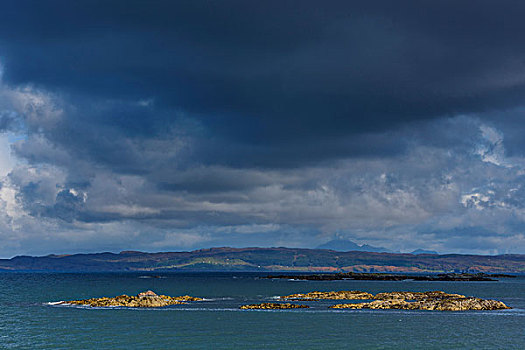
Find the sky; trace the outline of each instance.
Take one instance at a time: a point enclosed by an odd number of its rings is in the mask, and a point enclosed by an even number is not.
[[[218,246],[280,246],[313,248],[336,237],[404,252],[420,248],[446,253],[490,254],[525,253],[525,20],[525,3],[517,1],[262,1],[47,1],[3,0],[0,19],[0,257],[127,250],[172,251]]]

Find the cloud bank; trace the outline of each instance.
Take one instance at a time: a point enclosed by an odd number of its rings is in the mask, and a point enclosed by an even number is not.
[[[158,251],[222,245],[314,247],[337,235],[357,241],[401,251],[423,248],[446,252],[479,253],[525,253],[525,149],[524,134],[525,48],[523,35],[525,6],[512,2],[401,2],[393,6],[389,1],[367,4],[272,1],[256,4],[243,2],[95,1],[7,1],[0,15],[0,176],[0,222],[1,256],[128,249]]]

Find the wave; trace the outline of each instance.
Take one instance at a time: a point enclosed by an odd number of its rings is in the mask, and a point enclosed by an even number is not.
[[[219,297],[217,298],[203,298],[202,302],[203,301],[222,301],[231,300],[235,300],[234,298],[230,297]]]

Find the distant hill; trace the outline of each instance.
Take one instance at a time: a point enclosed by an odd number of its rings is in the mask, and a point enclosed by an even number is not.
[[[188,271],[262,271],[333,272],[464,272],[525,273],[525,254],[488,256],[452,254],[448,255],[422,255],[391,253],[361,252],[357,251],[343,252],[321,249],[275,248],[235,248],[223,247],[184,252],[145,253],[134,251],[127,251],[116,254],[111,253],[61,255],[51,255],[38,257],[20,256],[9,259],[0,259],[0,271],[42,271],[65,272],[100,272],[119,271],[142,272]]]
[[[421,254],[425,254],[438,255],[438,252],[430,250],[417,249],[417,250],[412,251],[411,254],[415,254],[416,255]]]
[[[359,245],[354,242],[350,240],[340,239],[334,239],[317,247],[317,249],[328,249],[336,251],[355,251],[378,252],[393,252],[387,248],[381,247],[375,247],[367,244]]]

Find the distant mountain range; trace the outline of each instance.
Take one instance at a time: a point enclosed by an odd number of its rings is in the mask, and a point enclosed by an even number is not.
[[[350,240],[342,239],[338,238],[318,246],[317,249],[328,249],[336,251],[344,251],[342,252],[351,251],[378,252],[394,253],[398,253],[383,247],[378,247],[372,246],[367,244],[359,245],[354,242]],[[439,254],[435,251],[419,249],[417,249],[409,254],[430,254],[437,255]]]
[[[359,245],[352,241],[343,239],[334,239],[317,247],[317,249],[328,249],[336,251],[355,251],[378,252],[393,252],[387,248],[381,247],[375,247],[367,244]]]
[[[417,249],[417,250],[412,251],[411,254],[415,254],[416,255],[421,254],[425,254],[438,255],[438,252],[430,250]]]
[[[444,255],[385,253],[352,251],[344,252],[322,249],[270,248],[235,248],[223,247],[184,252],[147,253],[135,251],[125,251],[117,254],[109,253],[62,255],[51,255],[39,257],[20,256],[9,259],[0,259],[0,271],[86,272],[134,271],[140,272],[195,271],[262,271],[333,272],[470,272],[525,273],[525,255],[520,254],[489,256],[452,254]]]

